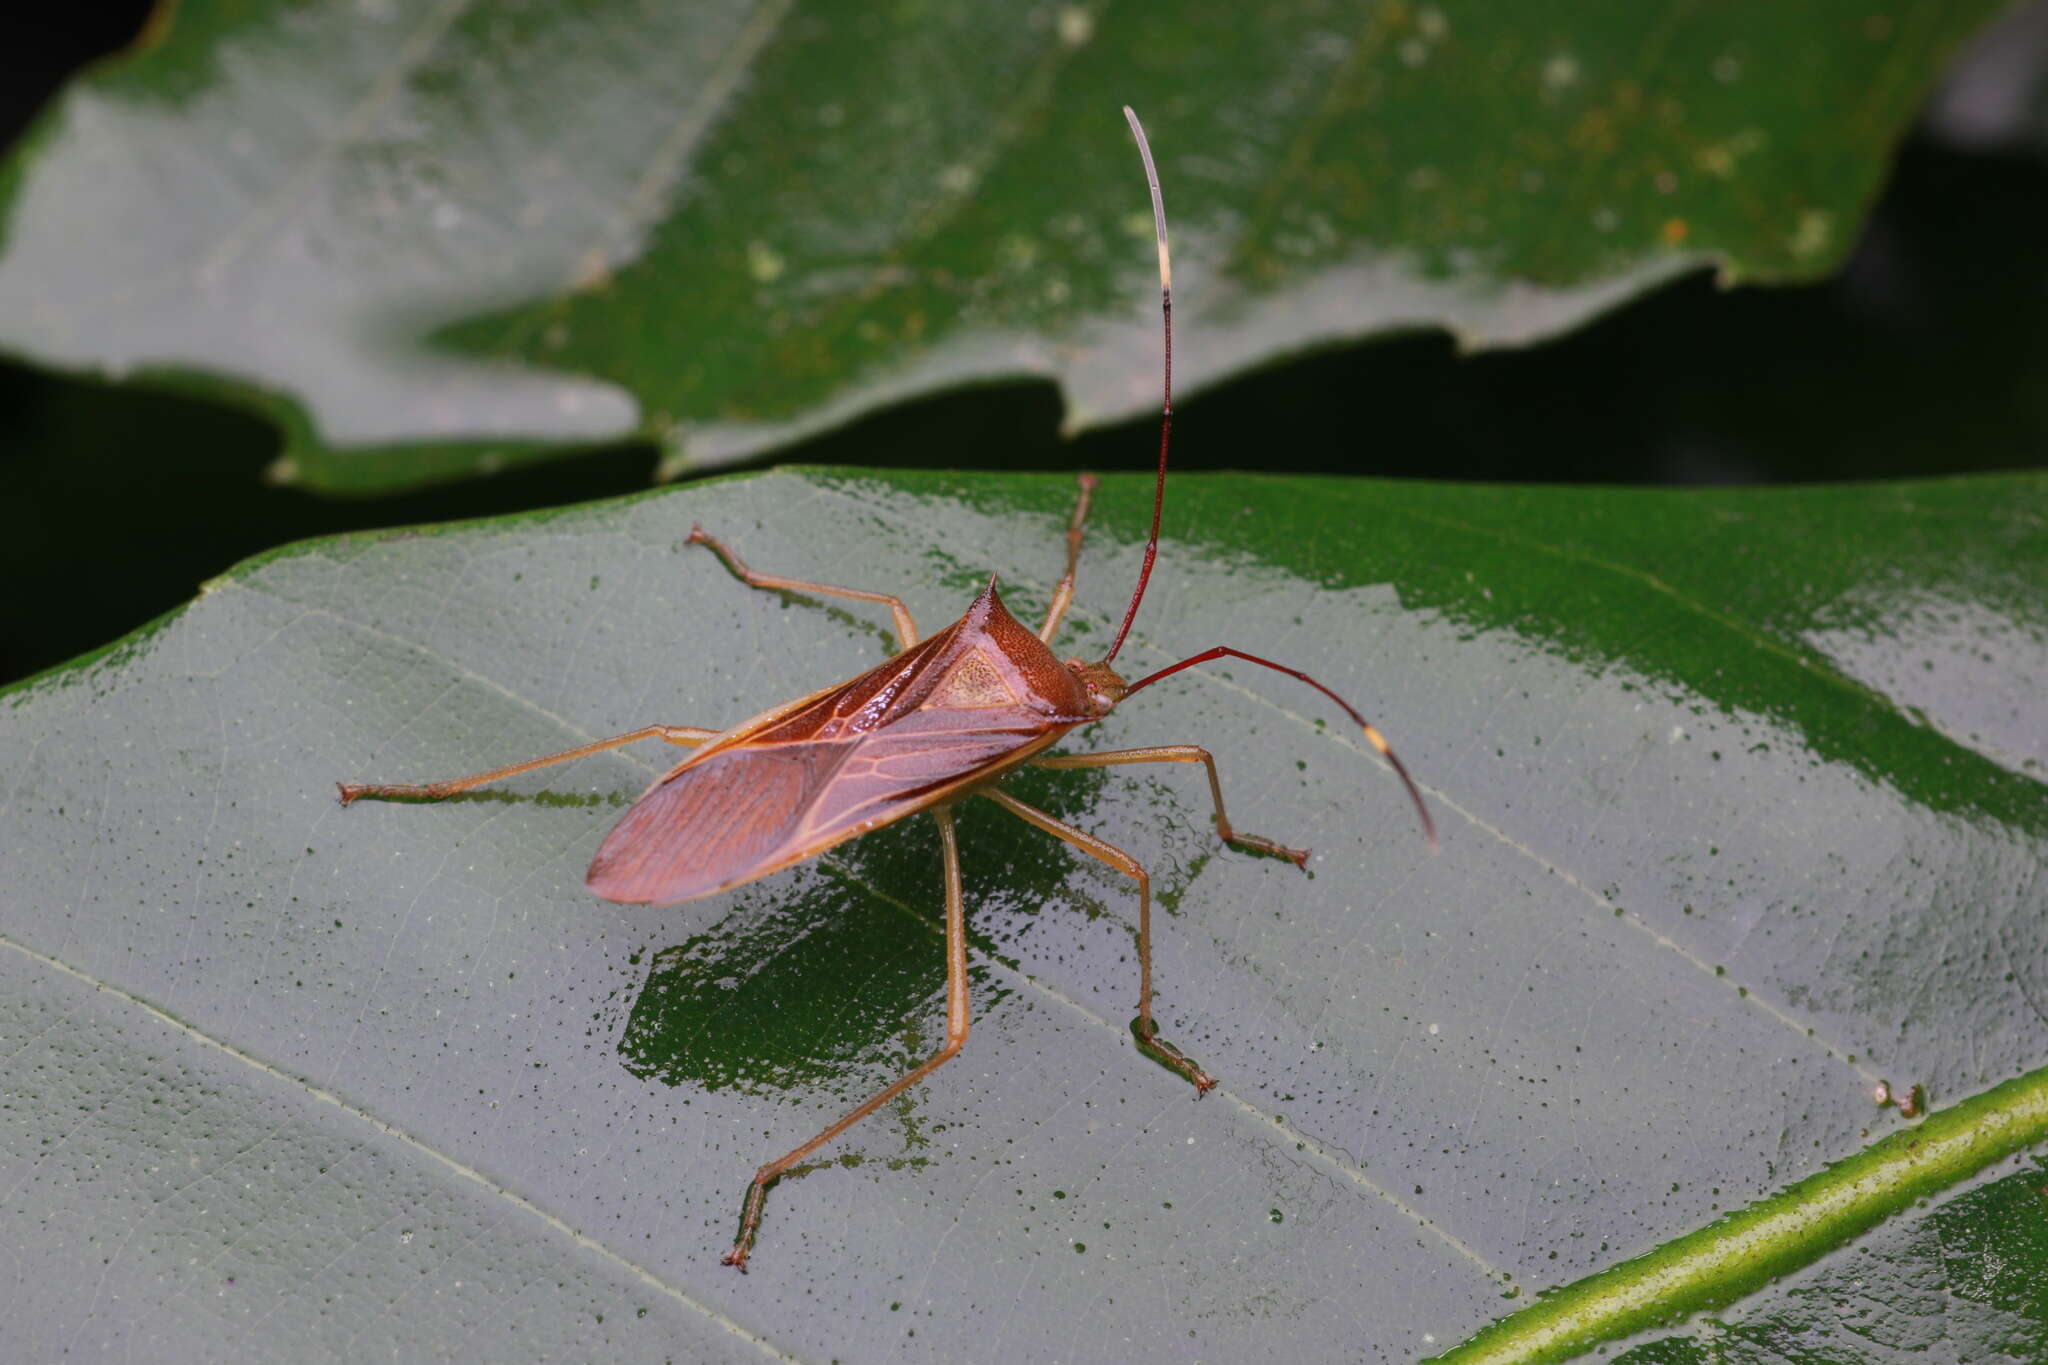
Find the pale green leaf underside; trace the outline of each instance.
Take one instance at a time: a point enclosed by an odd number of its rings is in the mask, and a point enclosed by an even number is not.
[[[1224,1082],[1206,1102],[1134,1052],[1131,888],[980,802],[962,810],[978,1011],[967,1051],[903,1105],[848,1135],[835,1163],[776,1189],[752,1276],[719,1267],[747,1175],[937,1041],[937,860],[929,821],[889,829],[735,894],[665,911],[608,906],[580,887],[595,842],[670,752],[610,754],[443,805],[335,805],[333,782],[447,777],[648,722],[720,725],[874,662],[885,634],[873,612],[750,591],[679,539],[693,521],[728,534],[758,567],[900,593],[931,628],[997,569],[1020,617],[1042,609],[1072,488],[1065,479],[794,474],[739,479],[539,517],[297,546],[237,570],[149,633],[0,696],[0,1011],[0,1241],[17,1286],[0,1327],[31,1356],[145,1350],[156,1359],[473,1355],[1234,1358],[1264,1350],[1280,1326],[1306,1355],[1403,1360],[1443,1351],[1536,1292],[1652,1250],[1856,1152],[1901,1124],[1870,1087],[1922,1083],[1941,1107],[2047,1063],[2039,692],[2005,684],[2042,672],[2039,479],[1697,496],[1192,477],[1175,486],[1160,574],[1122,661],[1140,669],[1218,641],[1289,660],[1362,702],[1427,786],[1445,841],[1431,856],[1389,775],[1287,679],[1211,668],[1143,693],[1074,748],[1195,740],[1215,749],[1240,823],[1317,849],[1312,873],[1215,849],[1198,777],[1183,771],[1027,775],[1023,795],[1132,850],[1157,877],[1162,1025]],[[1134,574],[1148,482],[1109,480],[1085,554],[1073,649],[1096,652]]]

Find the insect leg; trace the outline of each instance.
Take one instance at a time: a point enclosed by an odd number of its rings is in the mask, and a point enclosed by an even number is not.
[[[903,648],[907,648],[917,642],[919,635],[905,604],[898,597],[888,594],[824,584],[792,578],[763,574],[752,571],[728,545],[693,526],[686,543],[707,545],[720,556],[735,575],[753,587],[835,596],[887,605],[892,613],[895,629]]]
[[[1070,755],[1056,755],[1032,760],[1034,766],[1056,769],[1102,767],[1154,762],[1203,763],[1206,767],[1215,807],[1215,820],[1218,833],[1223,840],[1249,851],[1285,858],[1304,868],[1310,850],[1290,847],[1259,836],[1236,833],[1226,813],[1217,769],[1212,755],[1203,747],[1192,745],[1168,745]]]
[[[438,799],[532,770],[619,747],[645,738],[658,738],[672,744],[691,747],[714,738],[719,732],[705,728],[656,724],[525,762],[468,776],[423,784],[366,784],[338,783],[341,803],[345,806],[360,798],[395,799]]]
[[[1067,554],[1065,571],[1056,589],[1048,614],[1039,634],[1041,640],[1049,643],[1068,608],[1074,594],[1076,572],[1084,522],[1087,516],[1092,495],[1099,481],[1093,474],[1082,474],[1077,478],[1081,491],[1066,534]]]
[[[937,807],[931,810],[941,832],[945,898],[947,981],[947,1027],[945,1044],[924,1062],[846,1114],[810,1140],[759,1169],[748,1188],[743,1205],[741,1228],[734,1246],[721,1260],[744,1270],[756,1236],[768,1188],[805,1157],[908,1089],[958,1053],[969,1035],[970,1005],[963,894],[954,821],[949,808]]]
[[[976,793],[992,800],[1020,818],[1095,857],[1134,879],[1138,884],[1140,903],[1138,940],[1141,976],[1139,1013],[1130,1027],[1139,1049],[1196,1086],[1199,1096],[1218,1083],[1173,1045],[1158,1038],[1152,1007],[1149,875],[1132,855],[993,788],[982,788]]]

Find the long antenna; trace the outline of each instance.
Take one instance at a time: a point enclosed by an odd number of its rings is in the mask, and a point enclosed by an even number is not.
[[[1235,658],[1291,676],[1319,691],[1343,709],[1362,730],[1368,742],[1390,766],[1403,785],[1420,819],[1423,833],[1432,851],[1439,845],[1434,823],[1418,787],[1381,733],[1351,704],[1328,687],[1302,671],[1228,646],[1215,646],[1165,667],[1128,685],[1119,701],[1166,677],[1193,666],[1220,658]]]
[[[1137,584],[1117,634],[1102,663],[1106,664],[1113,660],[1128,635],[1151,574],[1156,556],[1163,506],[1172,418],[1172,346],[1170,261],[1163,201],[1157,172],[1142,125],[1129,105],[1122,109],[1136,140],[1148,181],[1155,221],[1162,301],[1162,323],[1164,342],[1163,403],[1154,509],[1151,530]]]
[[[1132,108],[1124,106],[1124,113],[1136,141],[1148,180],[1154,214],[1162,300],[1162,325],[1164,345],[1163,404],[1154,510],[1151,530],[1137,584],[1117,635],[1101,664],[1105,667],[1118,653],[1130,631],[1156,559],[1165,488],[1172,417],[1172,362],[1171,273],[1163,202],[1157,172],[1142,125]],[[1118,701],[1164,678],[1198,664],[1225,657],[1238,659],[1290,675],[1326,695],[1360,726],[1368,742],[1385,759],[1403,785],[1419,817],[1425,838],[1433,850],[1438,842],[1434,823],[1420,790],[1381,733],[1349,702],[1303,671],[1227,646],[1216,646],[1143,677],[1117,692]]]

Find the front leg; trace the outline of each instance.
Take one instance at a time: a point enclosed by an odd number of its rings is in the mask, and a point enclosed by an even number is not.
[[[1049,644],[1071,603],[1074,594],[1078,559],[1083,531],[1093,494],[1100,481],[1095,475],[1084,473],[1077,478],[1080,494],[1066,533],[1066,566],[1062,577],[1057,585],[1045,620],[1039,632],[1040,639]]]
[[[1139,893],[1138,948],[1141,975],[1139,1012],[1130,1027],[1140,1050],[1195,1086],[1199,1097],[1218,1083],[1174,1045],[1158,1037],[1152,1010],[1151,925],[1150,877],[1141,864],[1128,853],[1014,798],[991,786],[976,792],[1031,824],[1097,858],[1135,880]]]

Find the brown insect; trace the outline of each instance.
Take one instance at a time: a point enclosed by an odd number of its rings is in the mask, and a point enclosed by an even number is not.
[[[1164,397],[1153,521],[1140,575],[1115,639],[1101,661],[1061,660],[1048,647],[1074,595],[1076,565],[1095,478],[1086,475],[1066,535],[1066,567],[1043,623],[1035,634],[1006,611],[994,577],[956,623],[921,639],[904,602],[892,595],[753,572],[730,547],[694,526],[687,541],[712,548],[738,577],[753,587],[854,599],[888,606],[903,650],[869,671],[720,731],[656,724],[544,757],[461,778],[425,784],[338,784],[343,805],[360,798],[433,799],[647,738],[697,749],[650,787],[607,835],[588,870],[587,887],[601,898],[629,904],[671,904],[731,890],[919,811],[931,812],[942,836],[947,968],[947,1034],[938,1052],[802,1144],[760,1168],[746,1191],[738,1239],[722,1260],[745,1270],[769,1188],[797,1163],[954,1057],[969,1035],[969,985],[963,899],[952,803],[979,795],[1134,879],[1138,890],[1139,1006],[1131,1026],[1138,1048],[1206,1093],[1217,1082],[1155,1030],[1152,1002],[1149,878],[1134,857],[1003,792],[995,782],[1014,767],[1078,768],[1161,762],[1205,765],[1221,839],[1244,849],[1305,864],[1308,852],[1235,830],[1227,816],[1213,757],[1200,745],[1182,744],[1042,757],[1070,729],[1099,720],[1129,695],[1195,664],[1227,656],[1285,673],[1317,689],[1346,712],[1403,783],[1433,847],[1436,833],[1419,791],[1380,733],[1336,693],[1299,670],[1225,646],[1215,646],[1129,683],[1110,667],[1132,626],[1156,557],[1172,420],[1170,263],[1158,177],[1141,125],[1129,107],[1124,108],[1148,177],[1157,234],[1164,336]]]

